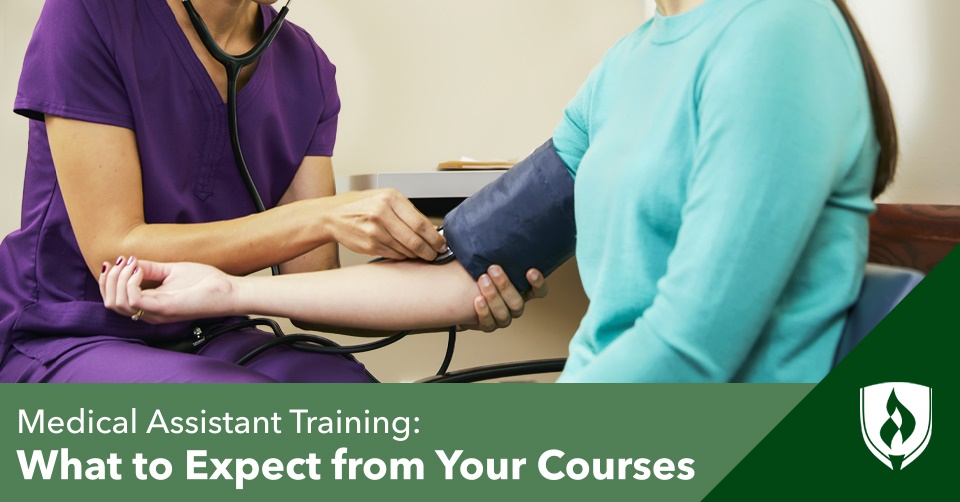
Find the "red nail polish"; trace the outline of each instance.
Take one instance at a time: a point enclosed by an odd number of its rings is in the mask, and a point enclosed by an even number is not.
[[[123,262],[124,258],[122,256],[118,258],[116,264],[118,266]]]
[[[107,269],[108,266],[107,263],[103,263],[102,268],[102,269],[101,273],[105,273]]]
[[[138,273],[140,269],[139,270],[139,266],[138,266],[136,267],[135,268],[135,269],[133,273],[136,274]]]

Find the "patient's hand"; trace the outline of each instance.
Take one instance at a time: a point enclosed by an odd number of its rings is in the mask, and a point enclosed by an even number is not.
[[[486,274],[479,279],[478,284],[482,295],[475,299],[474,305],[479,321],[478,325],[465,327],[469,329],[477,329],[488,333],[509,326],[513,319],[521,317],[524,312],[525,304],[528,300],[546,297],[548,290],[547,285],[543,276],[537,269],[530,269],[525,276],[533,288],[525,295],[520,295],[501,267],[494,265],[489,268]]]
[[[237,296],[234,278],[211,266],[192,263],[158,263],[138,260],[132,257],[128,259],[120,258],[116,265],[104,264],[99,281],[100,291],[106,307],[124,316],[134,316],[141,308],[144,312],[140,319],[152,324],[166,323],[232,314],[237,303]],[[146,290],[142,288],[143,281],[162,283],[158,288]]]

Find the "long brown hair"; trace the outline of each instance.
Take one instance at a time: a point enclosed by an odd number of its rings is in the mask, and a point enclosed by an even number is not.
[[[880,151],[872,194],[874,198],[879,197],[893,181],[896,171],[899,153],[899,146],[898,135],[889,94],[875,59],[857,23],[849,9],[845,0],[833,0],[844,18],[854,39],[862,61],[868,87],[873,117],[877,138],[880,144]]]

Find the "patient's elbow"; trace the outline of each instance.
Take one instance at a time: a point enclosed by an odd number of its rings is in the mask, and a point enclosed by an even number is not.
[[[298,329],[306,331],[315,331],[313,328],[316,324],[308,322],[295,319],[289,319],[292,325]]]

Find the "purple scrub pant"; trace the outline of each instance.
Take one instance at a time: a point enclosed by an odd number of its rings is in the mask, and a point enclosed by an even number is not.
[[[205,344],[194,355],[154,348],[135,340],[113,339],[96,341],[76,347],[45,364],[24,354],[12,346],[0,366],[0,382],[45,383],[370,383],[376,381],[359,362],[349,356],[310,353],[287,346],[276,347],[258,356],[242,367],[233,363],[252,350],[275,338],[270,334],[253,328],[223,335]]]

